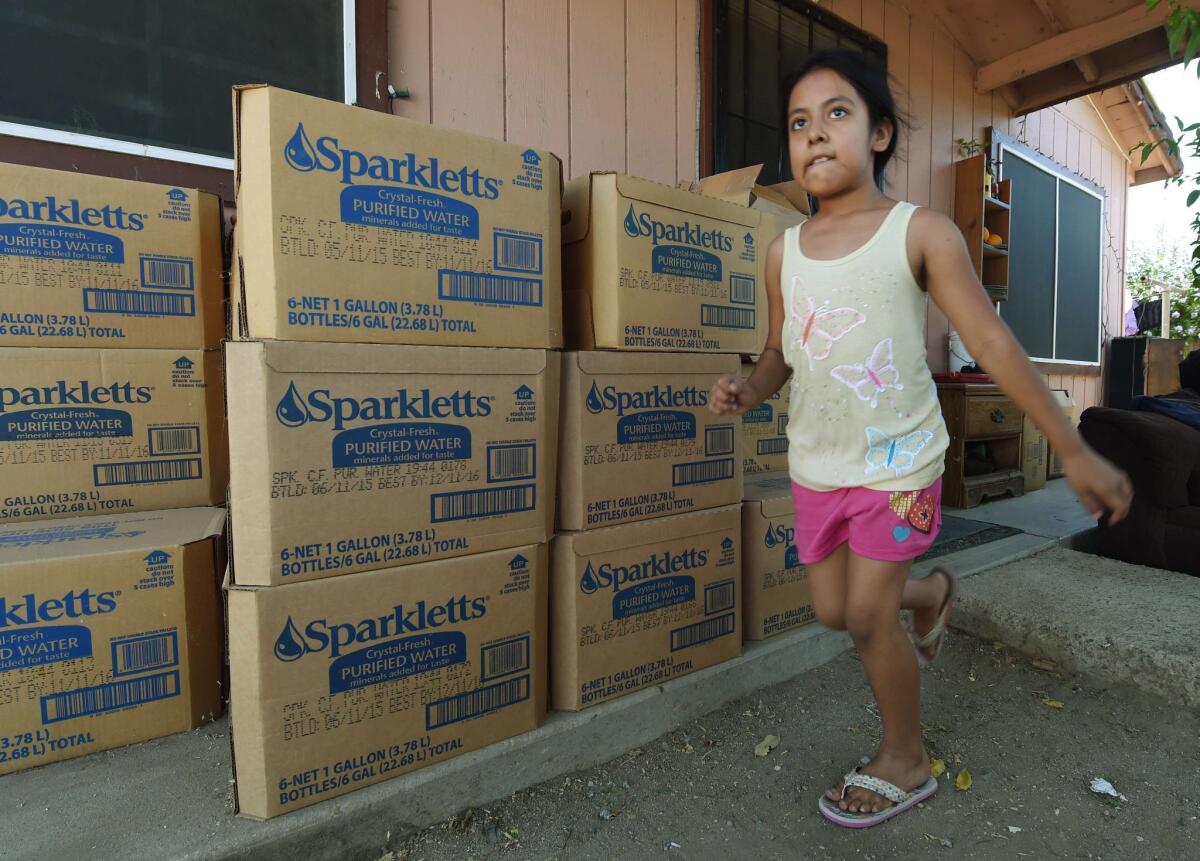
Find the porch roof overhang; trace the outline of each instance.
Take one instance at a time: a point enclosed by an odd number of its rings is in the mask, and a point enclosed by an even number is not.
[[[932,10],[977,64],[975,87],[978,92],[998,92],[1018,116],[1093,93],[1113,94],[1106,99],[1113,106],[1128,103],[1133,126],[1145,120],[1146,127],[1128,146],[1172,134],[1139,84],[1127,93],[1123,85],[1179,61],[1169,51],[1166,24],[1170,9],[1166,1],[1149,10],[1144,0],[931,0],[925,8]],[[1151,162],[1163,172],[1158,178],[1178,174],[1183,165],[1167,153],[1157,156]],[[1183,0],[1184,4],[1200,10],[1200,0]]]

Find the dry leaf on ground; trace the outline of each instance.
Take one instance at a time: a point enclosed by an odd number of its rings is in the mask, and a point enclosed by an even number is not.
[[[956,789],[960,791],[967,791],[971,789],[973,785],[973,779],[968,769],[963,768],[958,771],[955,781]]]
[[[762,741],[755,747],[754,752],[756,757],[766,757],[770,751],[779,746],[781,740],[779,736],[771,734],[764,737]]]

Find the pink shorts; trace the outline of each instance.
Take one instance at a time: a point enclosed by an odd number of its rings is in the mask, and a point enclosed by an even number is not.
[[[910,561],[922,556],[934,543],[941,526],[941,501],[942,481],[940,477],[932,486],[920,491],[892,492],[853,488],[824,492],[813,491],[792,482],[795,519],[795,543],[801,564],[811,564],[822,561],[842,545],[848,543],[852,552],[866,558],[882,561]]]

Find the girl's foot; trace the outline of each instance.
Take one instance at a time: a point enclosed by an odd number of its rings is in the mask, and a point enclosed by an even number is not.
[[[908,792],[912,792],[927,782],[931,776],[928,756],[923,751],[918,759],[902,758],[881,752],[870,762],[858,770],[862,773],[885,780]],[[839,780],[836,785],[825,791],[826,797],[837,803],[841,810],[853,813],[875,813],[892,806],[894,802],[864,788],[854,787],[847,793],[845,799],[841,798],[843,782]]]
[[[939,578],[942,582],[942,589],[938,591],[936,601],[928,607],[913,611],[912,626],[914,643],[927,636],[938,622],[953,591],[953,581],[951,575],[943,569],[935,569],[930,576]],[[926,663],[933,660],[937,655],[937,643],[935,642],[917,650]]]

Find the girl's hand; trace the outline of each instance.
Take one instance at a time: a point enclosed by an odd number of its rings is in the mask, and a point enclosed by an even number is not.
[[[709,394],[708,407],[710,411],[719,415],[739,416],[755,405],[758,401],[754,390],[747,381],[739,380],[735,375],[725,375],[717,380]]]
[[[1088,447],[1084,447],[1080,452],[1069,459],[1064,458],[1063,463],[1066,478],[1084,506],[1094,518],[1101,521],[1107,513],[1106,525],[1116,524],[1127,516],[1132,502],[1133,492],[1132,483],[1126,474]]]

